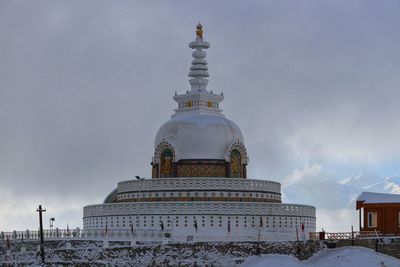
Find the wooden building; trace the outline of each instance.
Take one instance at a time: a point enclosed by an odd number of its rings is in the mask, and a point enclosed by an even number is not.
[[[400,235],[400,194],[388,194],[382,193],[362,192],[358,198],[356,204],[356,210],[359,210],[359,226],[360,231],[377,231],[385,235]]]

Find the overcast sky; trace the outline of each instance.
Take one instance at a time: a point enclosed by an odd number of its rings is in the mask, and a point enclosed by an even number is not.
[[[82,206],[102,202],[119,181],[130,179],[136,175],[150,177],[154,138],[157,130],[172,114],[176,103],[171,99],[175,91],[182,93],[189,89],[188,76],[192,53],[187,44],[195,38],[195,25],[201,20],[205,30],[204,38],[212,44],[207,57],[210,75],[209,89],[224,93],[225,99],[221,105],[225,115],[241,127],[250,159],[248,173],[249,178],[270,179],[281,182],[284,187],[294,179],[299,183],[310,175],[315,179],[340,179],[366,172],[384,177],[400,173],[400,100],[400,1],[392,1],[122,1],[0,1],[0,230],[37,228],[36,206],[41,203],[47,209],[45,220],[53,216],[59,228],[82,226]],[[325,211],[318,220],[318,228],[337,215],[324,210],[324,197],[305,201]],[[347,224],[354,220],[346,215],[342,218]],[[292,201],[302,202],[300,197]]]

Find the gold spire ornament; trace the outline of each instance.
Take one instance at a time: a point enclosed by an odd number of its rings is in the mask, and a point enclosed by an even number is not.
[[[203,29],[202,29],[203,27],[199,22],[196,27],[196,34],[197,38],[203,39]]]

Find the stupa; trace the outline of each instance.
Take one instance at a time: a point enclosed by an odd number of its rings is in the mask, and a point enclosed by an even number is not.
[[[309,232],[315,232],[316,225],[315,206],[281,203],[281,184],[274,181],[248,178],[246,168],[249,161],[242,132],[238,126],[223,115],[220,104],[224,98],[223,94],[216,94],[207,88],[209,74],[205,51],[211,45],[203,39],[203,27],[199,23],[196,28],[196,39],[189,44],[193,58],[189,73],[190,90],[182,94],[175,94],[174,99],[178,104],[170,120],[163,124],[156,134],[152,162],[152,178],[123,181],[106,198],[103,204],[85,206],[83,210],[83,233],[88,236],[106,235],[108,237],[127,237],[142,241],[167,241],[181,242],[204,241],[242,241],[295,240],[299,238],[307,238]]]

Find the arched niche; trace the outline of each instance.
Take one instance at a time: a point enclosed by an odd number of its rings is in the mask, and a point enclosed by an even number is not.
[[[248,159],[247,152],[245,146],[239,140],[235,140],[235,141],[231,143],[227,149],[225,156],[225,159],[227,163],[227,177],[236,178],[246,178],[247,176],[246,165],[247,167]]]
[[[175,155],[175,151],[173,147],[170,143],[165,140],[162,140],[156,148],[155,151],[152,162],[152,177],[154,178],[169,177],[174,177],[175,175],[175,161],[176,157]]]
[[[160,166],[160,178],[167,177],[173,177],[173,151],[169,148],[165,148],[161,153],[159,162]]]

